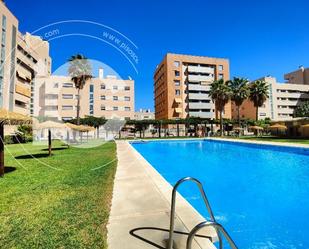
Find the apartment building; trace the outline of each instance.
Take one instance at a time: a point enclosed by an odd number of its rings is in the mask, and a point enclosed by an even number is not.
[[[214,104],[209,96],[210,84],[215,80],[221,79],[229,80],[229,61],[226,59],[214,58],[198,56],[175,54],[168,53],[157,67],[154,74],[154,86],[155,118],[158,119],[174,119],[191,117],[212,118],[218,118],[219,114],[215,109]],[[226,118],[231,118],[231,104],[229,103],[225,106],[224,117]]]
[[[123,120],[132,119],[134,118],[134,81],[130,79],[126,80],[118,79],[114,76],[107,75],[105,78],[103,74],[103,69],[100,69],[99,76],[90,80],[81,91],[80,98],[81,104],[80,113],[80,117],[89,116],[105,117],[107,119],[119,118]],[[47,117],[65,121],[76,118],[77,91],[70,77],[66,76],[50,76],[48,77],[37,77],[35,83],[34,112],[34,116]]]
[[[305,68],[302,66],[300,66],[299,69],[290,73],[285,74],[284,77],[284,78],[288,83],[293,84],[302,84],[309,85],[309,68]]]
[[[155,119],[155,117],[154,112],[151,112],[150,109],[140,109],[140,110],[135,112],[134,119],[137,120],[151,120]]]
[[[0,1],[1,31],[1,55],[0,64],[1,68],[0,73],[0,106],[8,110],[27,115],[31,114],[32,112],[31,98],[34,78],[40,69],[40,74],[49,75],[51,70],[51,59],[49,55],[49,43],[36,36],[27,33],[23,35],[18,30],[18,20],[8,9],[2,1]]]
[[[273,120],[288,120],[294,118],[294,112],[296,107],[309,100],[309,85],[304,83],[298,84],[294,82],[280,83],[277,82],[276,78],[272,77],[264,77],[259,80],[263,80],[269,84],[269,97],[266,101],[262,107],[258,108],[258,119],[262,119],[269,118]],[[250,100],[246,100],[240,108],[240,114],[241,118],[245,118],[256,119],[256,109],[253,104]],[[234,103],[232,103],[232,117],[237,119],[237,109]]]

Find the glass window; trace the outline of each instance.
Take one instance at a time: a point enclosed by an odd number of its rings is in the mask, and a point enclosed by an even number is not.
[[[101,95],[101,100],[106,100],[106,96],[105,95]]]
[[[101,89],[106,89],[106,88],[105,84],[101,84]]]
[[[125,86],[124,90],[127,91],[131,90],[130,89],[130,87],[129,86]]]
[[[118,90],[118,86],[114,85],[116,86],[113,86],[113,90]]]
[[[118,96],[113,96],[113,100],[116,101],[118,100]]]
[[[100,107],[102,108],[100,109],[105,111],[106,109],[107,108],[103,105]]]
[[[62,110],[73,110],[73,106],[69,105],[63,105],[62,108]]]
[[[176,70],[175,71],[175,75],[176,77],[180,76],[180,72]]]
[[[178,96],[180,95],[180,90],[175,90],[175,95]]]
[[[224,79],[224,75],[223,74],[219,74],[219,79]]]
[[[130,107],[125,107],[125,109],[124,107],[125,111],[130,111]]]
[[[126,96],[124,98],[125,101],[130,101],[130,97]]]
[[[180,86],[180,80],[174,80],[175,87],[176,86]]]
[[[65,88],[69,88],[73,87],[73,83],[63,83],[63,87]]]
[[[175,67],[179,67],[180,66],[180,62],[178,61],[174,61],[174,65]]]
[[[218,67],[221,72],[223,69],[223,65],[219,65]]]
[[[114,111],[118,111],[118,107],[116,106],[114,106],[113,109]]]
[[[62,98],[65,99],[73,99],[73,94],[62,94]]]

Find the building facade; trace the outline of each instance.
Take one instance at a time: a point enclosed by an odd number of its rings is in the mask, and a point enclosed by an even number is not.
[[[209,96],[210,84],[215,80],[221,79],[229,80],[229,61],[225,59],[186,55],[168,53],[157,67],[154,74],[154,88],[155,118],[158,119],[173,119],[193,117],[210,118],[218,118],[218,113],[215,109],[214,104]],[[225,106],[224,117],[226,118],[231,118],[231,104],[229,103]]]
[[[293,84],[302,84],[309,85],[309,68],[304,68],[302,65],[299,69],[290,73],[285,74],[284,77],[284,78],[288,83]]]
[[[286,120],[293,119],[295,110],[298,106],[309,100],[309,85],[307,84],[286,83],[278,83],[275,77],[264,77],[259,80],[263,80],[268,83],[269,87],[269,97],[266,101],[263,106],[258,108],[258,119],[262,119],[269,118],[272,120]],[[250,100],[246,100],[240,107],[240,117],[245,118],[256,119],[256,109],[253,104]],[[234,103],[232,103],[232,117],[236,119],[237,117],[237,109]]]
[[[110,119],[116,118],[124,120],[133,119],[134,117],[134,81],[118,79],[114,76],[108,76],[104,78],[103,74],[103,70],[100,70],[99,77],[91,79],[80,92],[80,117],[90,116],[103,117]],[[66,76],[51,76],[47,77],[40,77],[36,78],[35,86],[35,91],[36,95],[34,99],[34,116],[43,117],[47,117],[65,121],[76,118],[76,114],[78,93],[70,77]]]
[[[32,97],[33,80],[39,69],[44,76],[49,75],[51,70],[51,60],[49,54],[49,43],[36,36],[27,33],[23,35],[18,30],[18,20],[9,10],[2,1],[0,1],[1,31],[0,81],[0,106],[4,109],[27,115],[32,114],[31,95]]]
[[[140,109],[140,110],[135,112],[134,117],[135,120],[151,120],[155,119],[155,117],[154,112],[151,112],[150,109]]]

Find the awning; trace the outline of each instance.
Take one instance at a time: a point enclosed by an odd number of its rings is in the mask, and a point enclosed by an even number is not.
[[[182,102],[181,98],[175,98],[175,102],[178,103],[182,103]]]
[[[17,73],[18,77],[24,79],[26,81],[30,82],[31,80],[31,76],[27,75],[21,71],[17,71]]]
[[[182,109],[180,108],[175,108],[175,112],[178,113],[182,113]]]

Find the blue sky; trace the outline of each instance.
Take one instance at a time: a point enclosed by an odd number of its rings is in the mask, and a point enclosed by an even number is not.
[[[56,22],[75,19],[91,21],[110,27],[114,30],[97,24],[77,22],[67,22],[48,26],[34,33],[43,36],[50,42],[54,70],[61,66],[72,54],[83,53],[89,58],[100,61],[110,66],[123,78],[131,77],[135,79],[136,95],[136,109],[143,108],[153,108],[153,72],[156,66],[167,52],[209,56],[228,58],[230,60],[231,76],[240,76],[254,79],[267,75],[271,75],[282,81],[284,73],[297,69],[299,65],[309,66],[309,1],[305,0],[284,1],[270,0],[229,0],[211,1],[207,0],[175,1],[158,0],[154,1],[133,0],[129,1],[121,0],[116,1],[94,0],[83,1],[63,0],[29,0],[19,1],[7,0],[6,4],[20,21],[19,28],[22,32],[28,31],[33,32],[42,27]],[[119,40],[120,44],[103,37],[104,32]]]

